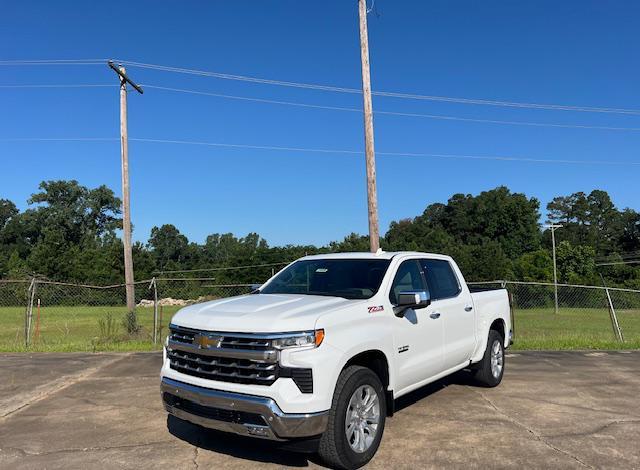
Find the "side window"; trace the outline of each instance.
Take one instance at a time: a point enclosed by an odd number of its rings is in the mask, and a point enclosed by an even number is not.
[[[456,276],[449,262],[445,260],[425,259],[421,262],[431,296],[432,300],[448,298],[454,297],[458,295],[461,289]]]
[[[389,298],[392,304],[396,305],[398,294],[404,291],[422,291],[426,290],[423,279],[419,262],[416,260],[406,260],[399,266],[391,287]]]

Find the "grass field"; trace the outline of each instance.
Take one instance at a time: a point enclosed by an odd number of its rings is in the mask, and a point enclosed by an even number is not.
[[[640,349],[640,310],[622,310],[617,312],[617,317],[625,339],[623,343],[616,341],[608,311],[604,309],[560,309],[557,315],[551,309],[515,309],[515,338],[514,349],[531,350],[604,349]]]
[[[152,342],[153,322],[153,308],[136,308],[138,320],[141,327],[138,334],[128,335],[123,324],[126,308],[122,306],[75,306],[73,307],[49,307],[41,309],[39,327],[36,334],[37,312],[34,306],[32,332],[32,344],[27,351],[142,351],[160,349],[162,340],[155,347]],[[24,319],[25,309],[21,307],[0,307],[0,352],[26,351],[24,343]],[[170,319],[179,307],[162,307],[162,330],[160,338],[164,339]],[[105,322],[109,316],[112,320],[109,329]],[[100,327],[99,319],[103,320],[103,328]]]
[[[136,335],[127,335],[122,321],[127,308],[121,306],[111,307],[76,306],[72,307],[49,307],[41,309],[38,332],[36,337],[37,312],[34,308],[33,338],[32,345],[26,350],[24,343],[24,307],[0,307],[0,352],[39,351],[141,351],[159,349],[162,342],[157,346],[152,345],[153,308],[137,308],[138,320],[142,330]],[[521,309],[515,311],[515,325],[516,341],[513,349],[543,349],[552,350],[575,349],[640,349],[640,310],[618,311],[618,318],[625,337],[625,343],[615,341],[608,312],[604,309],[561,309],[557,316],[552,309]],[[179,307],[163,307],[162,312],[162,340],[166,335],[168,322]],[[109,316],[112,322],[105,321]]]

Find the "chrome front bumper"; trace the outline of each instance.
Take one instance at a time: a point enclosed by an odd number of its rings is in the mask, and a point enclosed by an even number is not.
[[[241,394],[199,387],[164,377],[161,383],[161,393],[165,409],[178,418],[209,428],[249,436],[281,441],[297,438],[318,436],[326,430],[328,419],[328,411],[316,413],[296,414],[284,413],[272,398]]]

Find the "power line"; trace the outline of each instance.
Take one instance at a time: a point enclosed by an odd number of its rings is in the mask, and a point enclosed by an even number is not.
[[[425,157],[451,159],[467,159],[541,163],[582,164],[613,165],[640,165],[640,162],[604,161],[574,160],[560,160],[536,158],[508,156],[488,156],[422,153],[398,152],[377,152],[378,155],[393,156],[399,157],[403,156],[408,157]],[[305,148],[297,147],[288,147],[222,143],[159,139],[131,138],[130,140],[134,141],[152,143],[163,143],[207,146],[233,148],[239,148],[267,150],[322,153],[362,155],[362,151],[334,149]]]
[[[22,85],[0,85],[0,88],[108,88],[114,88],[118,85],[111,85],[99,83],[82,83],[70,84],[60,83],[58,84],[44,84]]]
[[[12,66],[35,65],[103,65],[108,59],[18,59],[14,60],[0,60],[0,66]]]
[[[457,116],[400,112],[392,111],[373,111],[377,115],[383,115],[412,117],[432,119],[508,125],[517,125],[541,127],[567,128],[597,130],[626,131],[639,132],[640,128],[616,127],[547,123],[523,121],[494,120],[490,119],[468,118]],[[362,113],[362,109],[336,106],[321,105],[297,102],[276,100],[224,94],[194,90],[160,86],[144,84],[146,88],[182,93],[216,97],[220,98],[263,103],[308,108],[340,111]]]
[[[556,104],[544,104],[481,99],[464,98],[415,94],[394,92],[372,91],[372,95],[387,97],[406,99],[435,101],[465,104],[483,105],[520,108],[552,110],[584,112],[611,113],[617,114],[640,115],[640,109],[630,109],[599,107],[576,106]],[[214,78],[280,86],[342,93],[361,94],[361,90],[352,88],[268,79],[255,77],[192,69],[129,61],[120,61],[125,65],[153,70],[202,76]]]
[[[604,256],[597,257],[595,261],[612,261],[622,259],[640,258],[640,249],[639,251],[635,251],[618,253],[614,253]]]
[[[640,260],[634,260],[632,261],[622,261],[605,263],[601,263],[594,265],[597,266],[603,266],[620,265],[639,264],[640,264]]]
[[[79,137],[57,138],[40,138],[28,137],[26,138],[0,138],[0,142],[76,142],[74,141],[83,142],[93,142],[120,141],[120,139],[115,137]]]
[[[28,89],[35,88],[100,88],[107,87],[112,88],[117,87],[117,85],[101,84],[26,84],[22,85],[0,85],[0,88],[7,89],[19,89],[24,88]]]
[[[372,95],[404,99],[436,101],[452,103],[546,110],[623,114],[630,115],[640,115],[640,110],[619,108],[579,106],[543,103],[534,103],[468,98],[428,95],[394,92],[372,91]],[[249,82],[254,83],[341,93],[361,94],[361,90],[353,88],[269,79],[256,77],[177,67],[131,61],[117,61],[125,65],[153,70],[194,75],[222,79]],[[29,65],[101,65],[108,59],[48,59],[46,60],[10,60],[0,61],[0,65],[8,66]]]
[[[286,265],[291,263],[291,261],[286,261],[288,262],[269,263],[250,265],[246,265],[226,267],[206,268],[186,270],[174,270],[168,271],[162,270],[158,271],[154,271],[154,273],[163,274],[188,273],[216,271],[235,270],[252,268],[263,267],[270,267],[277,266]]]
[[[640,128],[626,127],[579,125],[580,124],[566,124],[502,120],[474,118],[468,118],[459,116],[400,112],[399,111],[373,111],[377,115],[383,115],[422,118],[438,120],[470,122],[506,125],[514,125],[540,127],[563,128],[593,130],[640,132]],[[189,89],[143,84],[146,88],[172,92],[198,95],[252,102],[316,109],[361,113],[362,109],[345,107],[313,104],[300,102],[286,101],[216,93]],[[0,85],[0,89],[63,88],[112,88],[118,85],[100,84],[27,84],[25,85]]]
[[[463,159],[497,161],[503,161],[533,163],[571,164],[624,166],[628,165],[639,166],[640,162],[632,161],[628,162],[622,161],[592,160],[551,159],[511,156],[495,156],[425,153],[397,152],[377,152],[378,155],[401,157],[418,157],[452,159]],[[153,143],[187,145],[258,150],[303,152],[333,154],[363,155],[362,151],[343,149],[332,149],[274,146],[194,141],[145,138],[129,138],[129,140],[144,143]],[[107,142],[119,141],[119,138],[103,137],[93,138],[0,138],[0,142],[56,142],[75,141],[98,142],[102,141]]]

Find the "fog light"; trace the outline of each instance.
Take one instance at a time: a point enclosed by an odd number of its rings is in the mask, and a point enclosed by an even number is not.
[[[247,425],[246,427],[249,434],[251,435],[263,437],[267,437],[268,435],[268,429],[267,427],[257,426],[253,426]]]

